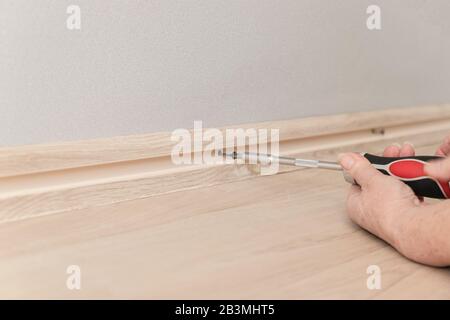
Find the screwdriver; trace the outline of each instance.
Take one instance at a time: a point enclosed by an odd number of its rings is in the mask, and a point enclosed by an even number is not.
[[[438,180],[425,174],[424,169],[425,162],[443,158],[439,156],[421,156],[399,157],[383,157],[374,155],[367,153],[361,153],[376,169],[382,173],[396,178],[407,184],[414,192],[417,196],[440,199],[445,199],[450,198],[450,190],[449,181]],[[225,156],[235,159],[241,159],[246,162],[259,163],[263,165],[269,165],[274,162],[284,165],[312,168],[319,168],[339,171],[343,171],[345,180],[350,183],[357,185],[357,182],[343,169],[339,163],[329,161],[302,159],[276,156],[268,154],[264,154],[244,152],[240,153],[235,152],[231,153],[226,153]]]

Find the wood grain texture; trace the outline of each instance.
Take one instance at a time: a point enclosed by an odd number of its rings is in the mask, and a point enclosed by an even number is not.
[[[232,167],[220,165],[206,166],[175,166],[168,155],[148,158],[114,162],[106,162],[95,165],[16,175],[0,178],[0,223],[10,221],[118,202],[148,197],[161,194],[252,178],[259,175],[258,167],[238,166]],[[339,133],[329,134],[337,125],[329,127],[331,117],[314,118],[267,124],[254,124],[259,128],[279,126],[285,128],[290,128],[289,139],[280,141],[280,153],[286,155],[334,160],[339,151],[358,151],[373,152],[379,150],[388,143],[408,140],[418,146],[439,142],[442,136],[450,132],[450,118],[442,117],[436,120],[422,121],[391,126],[384,125],[383,134],[374,132],[370,129],[359,129],[369,123],[367,116],[375,114],[374,123],[379,120],[380,113],[364,113],[356,115],[346,115],[332,116],[333,121],[340,117],[348,125],[353,123],[354,127],[347,127],[345,132],[342,126]],[[96,151],[89,149],[100,141],[95,141],[85,144],[91,146],[85,150],[87,155],[90,151],[93,158],[96,154],[101,158],[102,151],[106,148],[112,149],[113,143]],[[145,144],[134,139],[130,146],[123,145],[124,150]],[[163,141],[156,139],[155,145],[148,145],[156,150],[161,150]],[[56,169],[65,161],[54,162]],[[408,120],[416,119],[416,114],[412,113]],[[309,135],[302,131],[311,128]],[[61,152],[71,154],[64,147]],[[281,171],[288,171],[293,169],[284,167]],[[294,124],[302,130],[293,130]],[[423,109],[418,109],[420,115]],[[436,110],[431,108],[433,114]]]
[[[12,222],[0,224],[0,298],[116,298],[291,299],[317,298],[384,299],[450,298],[450,268],[430,268],[407,260],[388,245],[351,223],[345,213],[344,202],[347,186],[339,172],[305,169],[269,176],[260,176],[250,179],[201,188],[157,195],[147,198]],[[66,267],[75,264],[82,268],[82,289],[71,291],[66,288]],[[377,265],[381,268],[382,290],[368,290],[366,286],[368,265]],[[437,145],[419,147],[420,154],[432,153]]]
[[[351,223],[345,215],[344,201],[347,185],[339,172],[283,167],[278,175],[260,176],[258,166],[234,165],[192,166],[183,167],[173,166],[167,154],[171,151],[167,133],[146,136],[117,138],[54,145],[21,147],[1,151],[0,162],[0,236],[0,298],[157,298],[252,299],[349,298],[356,299],[429,298],[450,299],[450,270],[426,267],[407,260],[386,244]],[[281,154],[334,160],[340,151],[363,151],[379,153],[387,143],[409,141],[416,145],[419,154],[431,154],[450,129],[450,110],[447,106],[409,109],[409,117],[404,117],[405,109],[327,117],[254,124],[255,128],[282,128]],[[82,272],[82,290],[68,290],[66,269],[70,265],[80,265]],[[367,290],[368,265],[379,265],[382,273],[382,290]],[[370,129],[383,126],[383,135]]]
[[[175,143],[170,138],[172,133],[158,133],[108,138],[81,141],[12,147],[0,149],[0,177],[11,176],[86,166],[169,156]],[[398,108],[376,111],[333,115],[322,117],[313,117],[289,120],[273,121],[232,126],[227,128],[255,128],[280,129],[280,139],[284,141],[327,135],[332,135],[343,132],[375,129],[450,118],[450,105],[439,105],[435,106],[422,106],[406,108]]]

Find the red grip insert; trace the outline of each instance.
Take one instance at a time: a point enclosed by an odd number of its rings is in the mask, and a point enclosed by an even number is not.
[[[389,165],[389,170],[391,174],[400,178],[407,179],[412,179],[416,178],[425,177],[426,175],[424,171],[424,162],[419,161],[415,160],[410,160],[406,159],[404,160],[399,160],[395,161]]]
[[[431,179],[435,181],[446,196],[450,199],[450,189],[449,182],[435,179],[426,175],[424,168],[425,162],[420,160],[412,159],[403,159],[401,160],[397,160],[388,165],[388,169],[389,173],[393,176],[395,176],[403,180],[410,180]]]

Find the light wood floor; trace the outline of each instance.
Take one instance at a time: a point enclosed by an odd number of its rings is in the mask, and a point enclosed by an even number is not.
[[[106,206],[0,224],[0,298],[206,298],[254,299],[349,298],[450,298],[450,269],[431,268],[408,261],[389,246],[351,223],[345,214],[344,201],[347,185],[338,172],[305,169],[272,176],[265,176],[211,187],[172,193]],[[67,290],[66,285],[66,267],[78,264],[81,268],[81,290]],[[382,290],[369,290],[366,285],[367,275],[366,270],[369,265],[377,265],[381,268]],[[420,149],[421,153],[430,153],[434,146]]]

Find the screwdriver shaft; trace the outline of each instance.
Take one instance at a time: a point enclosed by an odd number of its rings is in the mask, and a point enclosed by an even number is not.
[[[277,162],[280,164],[301,167],[316,168],[320,168],[332,170],[342,171],[342,167],[338,163],[334,162],[317,160],[301,159],[294,158],[288,157],[281,157],[268,154],[248,153],[250,152],[239,153],[235,152],[231,154],[226,155],[235,159],[241,159],[247,162],[254,163],[259,163],[265,165],[269,165],[270,163]]]

